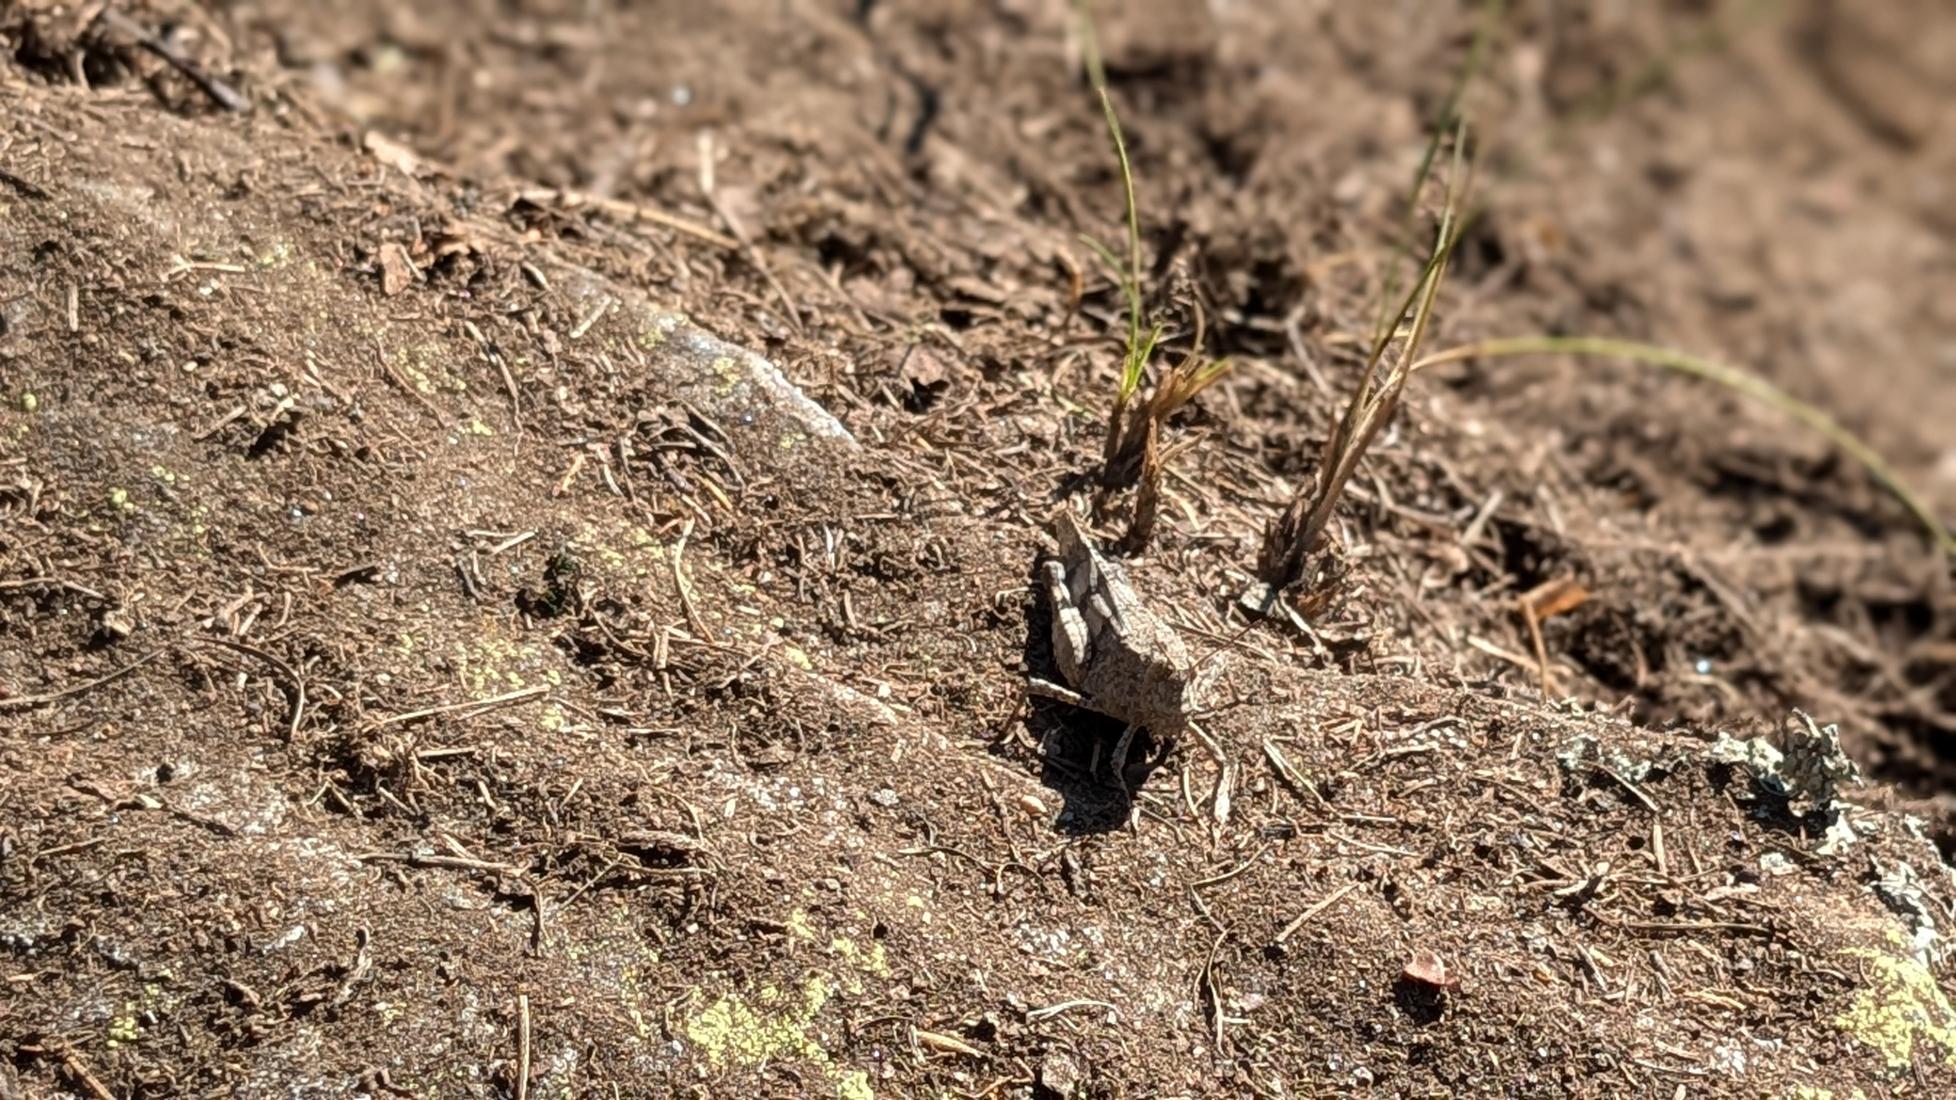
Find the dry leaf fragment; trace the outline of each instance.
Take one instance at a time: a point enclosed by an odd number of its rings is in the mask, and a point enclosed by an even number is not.
[[[1540,621],[1575,610],[1589,600],[1591,593],[1571,576],[1562,576],[1545,581],[1520,597],[1520,602],[1525,612]]]
[[[420,172],[422,165],[420,157],[407,147],[376,131],[369,131],[362,139],[364,147],[380,162],[394,168],[411,178]]]
[[[418,273],[404,246],[396,242],[389,242],[381,246],[379,257],[383,293],[390,297],[400,294],[414,281]]]
[[[1443,958],[1436,952],[1426,949],[1418,949],[1413,952],[1403,969],[1403,978],[1441,990],[1456,988],[1459,984],[1458,976],[1452,972]]]

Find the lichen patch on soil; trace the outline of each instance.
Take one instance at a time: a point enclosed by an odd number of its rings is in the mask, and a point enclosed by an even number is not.
[[[1136,591],[1218,674],[1198,736],[1144,730],[1126,777],[1097,770],[1121,724],[1026,695],[1026,676],[1054,676],[1050,615],[1036,582],[1048,515],[1092,473],[1119,355],[1120,295],[1078,235],[1119,239],[1118,180],[1062,2],[976,4],[144,3],[13,2],[0,19],[0,1095],[706,1096],[1945,1095],[1956,1089],[1950,951],[1956,738],[1956,582],[1918,526],[1854,466],[1774,412],[1673,377],[1578,361],[1459,363],[1419,375],[1341,504],[1306,631],[1243,618],[1261,530],[1313,468],[1362,358],[1428,121],[1471,45],[1474,11],[1359,5],[1134,3],[1103,11],[1099,38],[1136,161],[1149,254],[1201,292],[1230,374],[1169,426],[1181,441],[1156,542],[1128,565]],[[1865,435],[1946,514],[1956,511],[1948,278],[1956,263],[1946,18],[1815,1],[1780,5],[1512,5],[1475,93],[1477,204],[1438,317],[1438,342],[1553,331],[1650,340],[1746,364]],[[1713,753],[1719,736],[1778,738],[1797,708],[1833,723],[1871,781],[1831,808]],[[1559,580],[1585,595],[1543,623],[1539,663],[1517,598]],[[181,67],[131,42],[126,23],[158,33]]]

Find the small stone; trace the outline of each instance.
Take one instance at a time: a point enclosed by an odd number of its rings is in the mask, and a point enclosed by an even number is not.
[[[1067,1050],[1055,1048],[1047,1052],[1039,1066],[1039,1081],[1043,1087],[1062,1097],[1072,1097],[1080,1094],[1084,1076],[1078,1060]]]
[[[894,790],[888,787],[884,787],[875,791],[869,796],[872,801],[885,808],[894,808],[899,804],[900,798]]]
[[[134,631],[134,624],[125,610],[119,608],[104,612],[101,617],[100,624],[102,635],[107,638],[117,640],[126,638]]]

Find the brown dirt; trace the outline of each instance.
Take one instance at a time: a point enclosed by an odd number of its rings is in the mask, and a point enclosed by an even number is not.
[[[1956,892],[1930,843],[1956,837],[1956,591],[1949,564],[1872,481],[1776,413],[1671,377],[1581,362],[1480,362],[1421,375],[1342,506],[1312,637],[1246,624],[1235,609],[1263,527],[1310,469],[1358,360],[1422,137],[1471,40],[1472,12],[1400,5],[1130,4],[1103,16],[1110,73],[1135,152],[1152,255],[1189,272],[1237,369],[1174,426],[1188,452],[1136,584],[1202,653],[1224,652],[1232,703],[1207,722],[1223,761],[1184,738],[1129,798],[1085,774],[1106,723],[1023,698],[1027,670],[1051,674],[1046,610],[1030,589],[1044,515],[1093,468],[1114,365],[1118,299],[1076,234],[1117,235],[1116,178],[1060,3],[164,3],[117,7],[252,103],[240,114],[79,6],[0,4],[0,1095],[349,1095],[1417,1095],[1947,1095],[1956,1081],[1946,930]],[[1956,175],[1956,28],[1932,5],[1515,5],[1472,104],[1481,135],[1477,206],[1434,343],[1548,331],[1645,339],[1742,363],[1834,413],[1956,514],[1956,231],[1948,190]],[[1797,706],[1833,722],[1872,775],[1854,847],[1821,853],[1824,818],[1705,755],[1715,731],[1773,732]],[[1543,627],[1558,699],[1544,700],[1515,596],[1564,576],[1593,595]],[[1401,975],[1426,951],[1459,981],[1443,991]],[[701,233],[631,218],[629,203],[686,217]]]

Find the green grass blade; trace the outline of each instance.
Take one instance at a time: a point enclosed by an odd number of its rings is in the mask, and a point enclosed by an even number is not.
[[[1146,326],[1141,291],[1141,241],[1137,198],[1130,156],[1118,115],[1111,98],[1093,21],[1084,0],[1077,0],[1074,5],[1081,36],[1083,59],[1101,105],[1107,130],[1116,151],[1124,199],[1128,255],[1121,281],[1128,308],[1128,331],[1120,393],[1124,398],[1137,390],[1144,377],[1147,364],[1160,333],[1159,328],[1144,341],[1143,331]],[[1117,271],[1122,266],[1102,244],[1090,238],[1084,238]]]
[[[1407,241],[1412,239],[1411,229],[1418,219],[1419,199],[1426,186],[1446,137],[1464,121],[1459,108],[1486,60],[1505,11],[1505,0],[1484,0],[1475,34],[1453,84],[1429,128],[1429,136],[1405,199],[1404,224],[1407,228]],[[1396,261],[1389,270],[1381,294],[1380,313],[1375,325],[1375,337],[1396,324],[1396,318],[1385,311],[1398,290],[1401,270]],[[1399,249],[1400,259],[1410,258],[1407,254],[1409,243]]]
[[[1614,358],[1660,368],[1717,384],[1776,409],[1809,427],[1853,459],[1923,525],[1936,545],[1951,558],[1956,560],[1956,537],[1931,508],[1874,449],[1818,407],[1799,400],[1760,377],[1745,370],[1660,346],[1605,338],[1559,337],[1523,337],[1480,341],[1429,355],[1413,363],[1412,370],[1470,359],[1560,354]]]
[[[1128,235],[1129,260],[1125,282],[1130,307],[1129,346],[1132,351],[1139,340],[1143,322],[1139,288],[1141,279],[1140,238],[1137,201],[1130,160],[1123,133],[1109,93],[1103,83],[1096,88],[1102,105],[1108,130],[1117,154],[1124,197]]]

